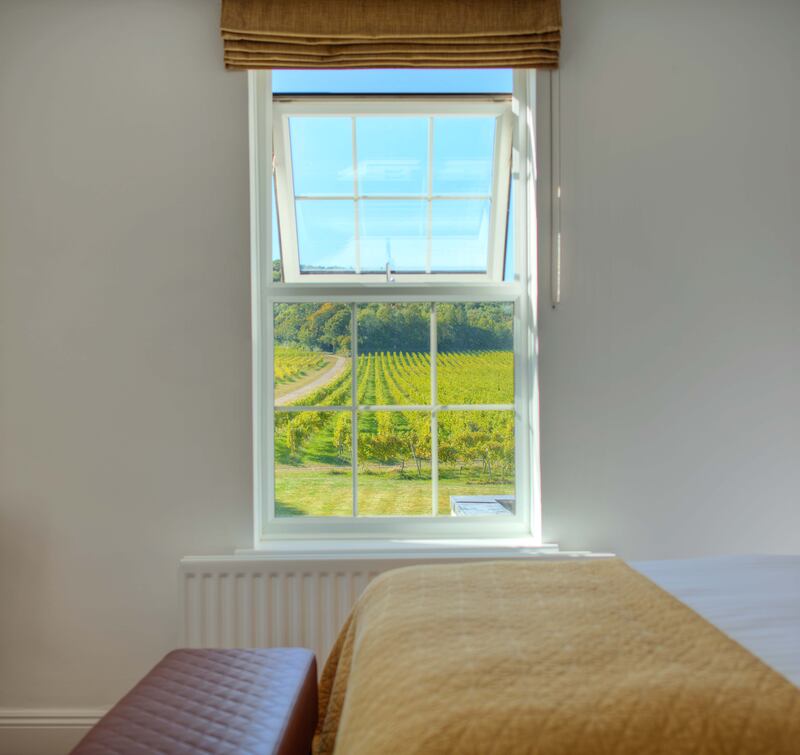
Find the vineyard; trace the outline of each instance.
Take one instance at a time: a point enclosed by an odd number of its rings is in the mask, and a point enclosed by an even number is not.
[[[311,352],[300,348],[281,346],[276,346],[274,371],[275,395],[278,399],[312,381],[318,375],[332,364],[334,358],[330,355],[317,352]]]
[[[278,346],[275,350],[275,366],[274,373],[276,385],[281,385],[295,381],[309,372],[318,370],[326,364],[326,355],[307,351],[299,348],[284,347]]]
[[[318,410],[275,414],[276,510],[277,515],[349,515],[352,510],[352,439],[351,412]],[[366,515],[430,515],[432,508],[431,458],[431,413],[410,408],[406,411],[366,411],[358,413],[358,513]],[[455,409],[438,412],[439,514],[450,514],[449,496],[512,493],[514,486],[514,413],[510,410],[475,410]],[[439,353],[437,363],[438,403],[444,405],[513,404],[513,353],[505,349],[476,352]],[[428,353],[392,351],[363,354],[358,358],[356,381],[358,404],[372,406],[410,406],[431,403],[431,367]],[[296,348],[276,346],[276,396],[281,386],[290,385],[323,371],[331,355]],[[352,391],[350,364],[335,379],[291,402],[297,405],[321,407],[350,406]]]

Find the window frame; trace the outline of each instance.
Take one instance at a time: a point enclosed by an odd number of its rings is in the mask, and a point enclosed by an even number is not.
[[[490,229],[488,241],[486,272],[413,273],[392,271],[396,282],[432,283],[449,281],[463,283],[502,281],[505,255],[506,214],[508,209],[513,135],[512,95],[443,95],[439,96],[395,95],[390,97],[377,95],[275,95],[273,99],[273,161],[281,237],[283,278],[286,283],[318,284],[356,282],[361,283],[381,283],[386,281],[386,273],[360,273],[360,261],[356,252],[355,273],[301,273],[300,262],[292,165],[289,119],[296,116],[321,117],[395,116],[400,117],[492,116],[496,118],[491,192],[487,197],[490,201]],[[467,199],[472,197],[434,194],[429,182],[427,195],[396,197],[404,200]],[[340,198],[356,201],[380,201],[384,198],[354,194]],[[428,168],[432,175],[433,153],[429,145]],[[355,226],[356,247],[358,250],[358,222]],[[429,243],[427,266],[431,263]]]
[[[455,539],[526,537],[541,545],[541,513],[538,468],[538,394],[536,383],[535,315],[536,309],[536,233],[534,203],[535,162],[533,158],[534,122],[533,103],[537,93],[537,72],[514,70],[514,78],[511,174],[514,194],[515,280],[489,282],[480,274],[469,274],[466,282],[447,275],[435,282],[426,274],[423,283],[408,277],[388,284],[385,276],[348,276],[352,280],[342,281],[342,276],[314,275],[314,282],[272,282],[272,177],[274,114],[270,71],[250,71],[249,76],[251,192],[251,240],[253,327],[254,548],[267,547],[270,541],[290,539],[333,540],[419,538]],[[353,303],[399,300],[441,302],[505,301],[514,303],[514,408],[515,414],[516,514],[506,517],[274,517],[274,480],[271,472],[274,461],[273,304],[277,302],[334,301]],[[350,345],[354,356],[357,345]],[[287,98],[276,94],[275,100]]]

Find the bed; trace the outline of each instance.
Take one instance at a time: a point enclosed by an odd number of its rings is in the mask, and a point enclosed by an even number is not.
[[[800,688],[800,556],[727,556],[711,558],[632,562],[631,566],[677,598]]]
[[[758,556],[626,563],[618,559],[531,560],[409,567],[380,575],[361,596],[328,658],[320,686],[320,719],[315,745],[316,755],[394,753],[437,755],[441,753],[536,753],[540,755],[729,753],[800,754],[800,557],[762,557]]]

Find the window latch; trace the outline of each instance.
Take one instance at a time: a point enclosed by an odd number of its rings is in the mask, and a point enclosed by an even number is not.
[[[393,283],[396,279],[394,275],[391,267],[391,263],[387,261],[385,266],[386,278],[386,283]]]

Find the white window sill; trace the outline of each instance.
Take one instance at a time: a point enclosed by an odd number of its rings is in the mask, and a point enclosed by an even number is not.
[[[591,553],[587,551],[560,551],[556,544],[537,545],[532,538],[504,538],[500,539],[424,539],[316,540],[278,540],[264,543],[261,547],[250,549],[238,549],[230,556],[189,557],[193,560],[207,559],[216,561],[225,560],[235,561],[250,560],[256,561],[269,560],[281,561],[316,560],[348,561],[355,560],[409,560],[450,559],[565,558],[610,555]]]

